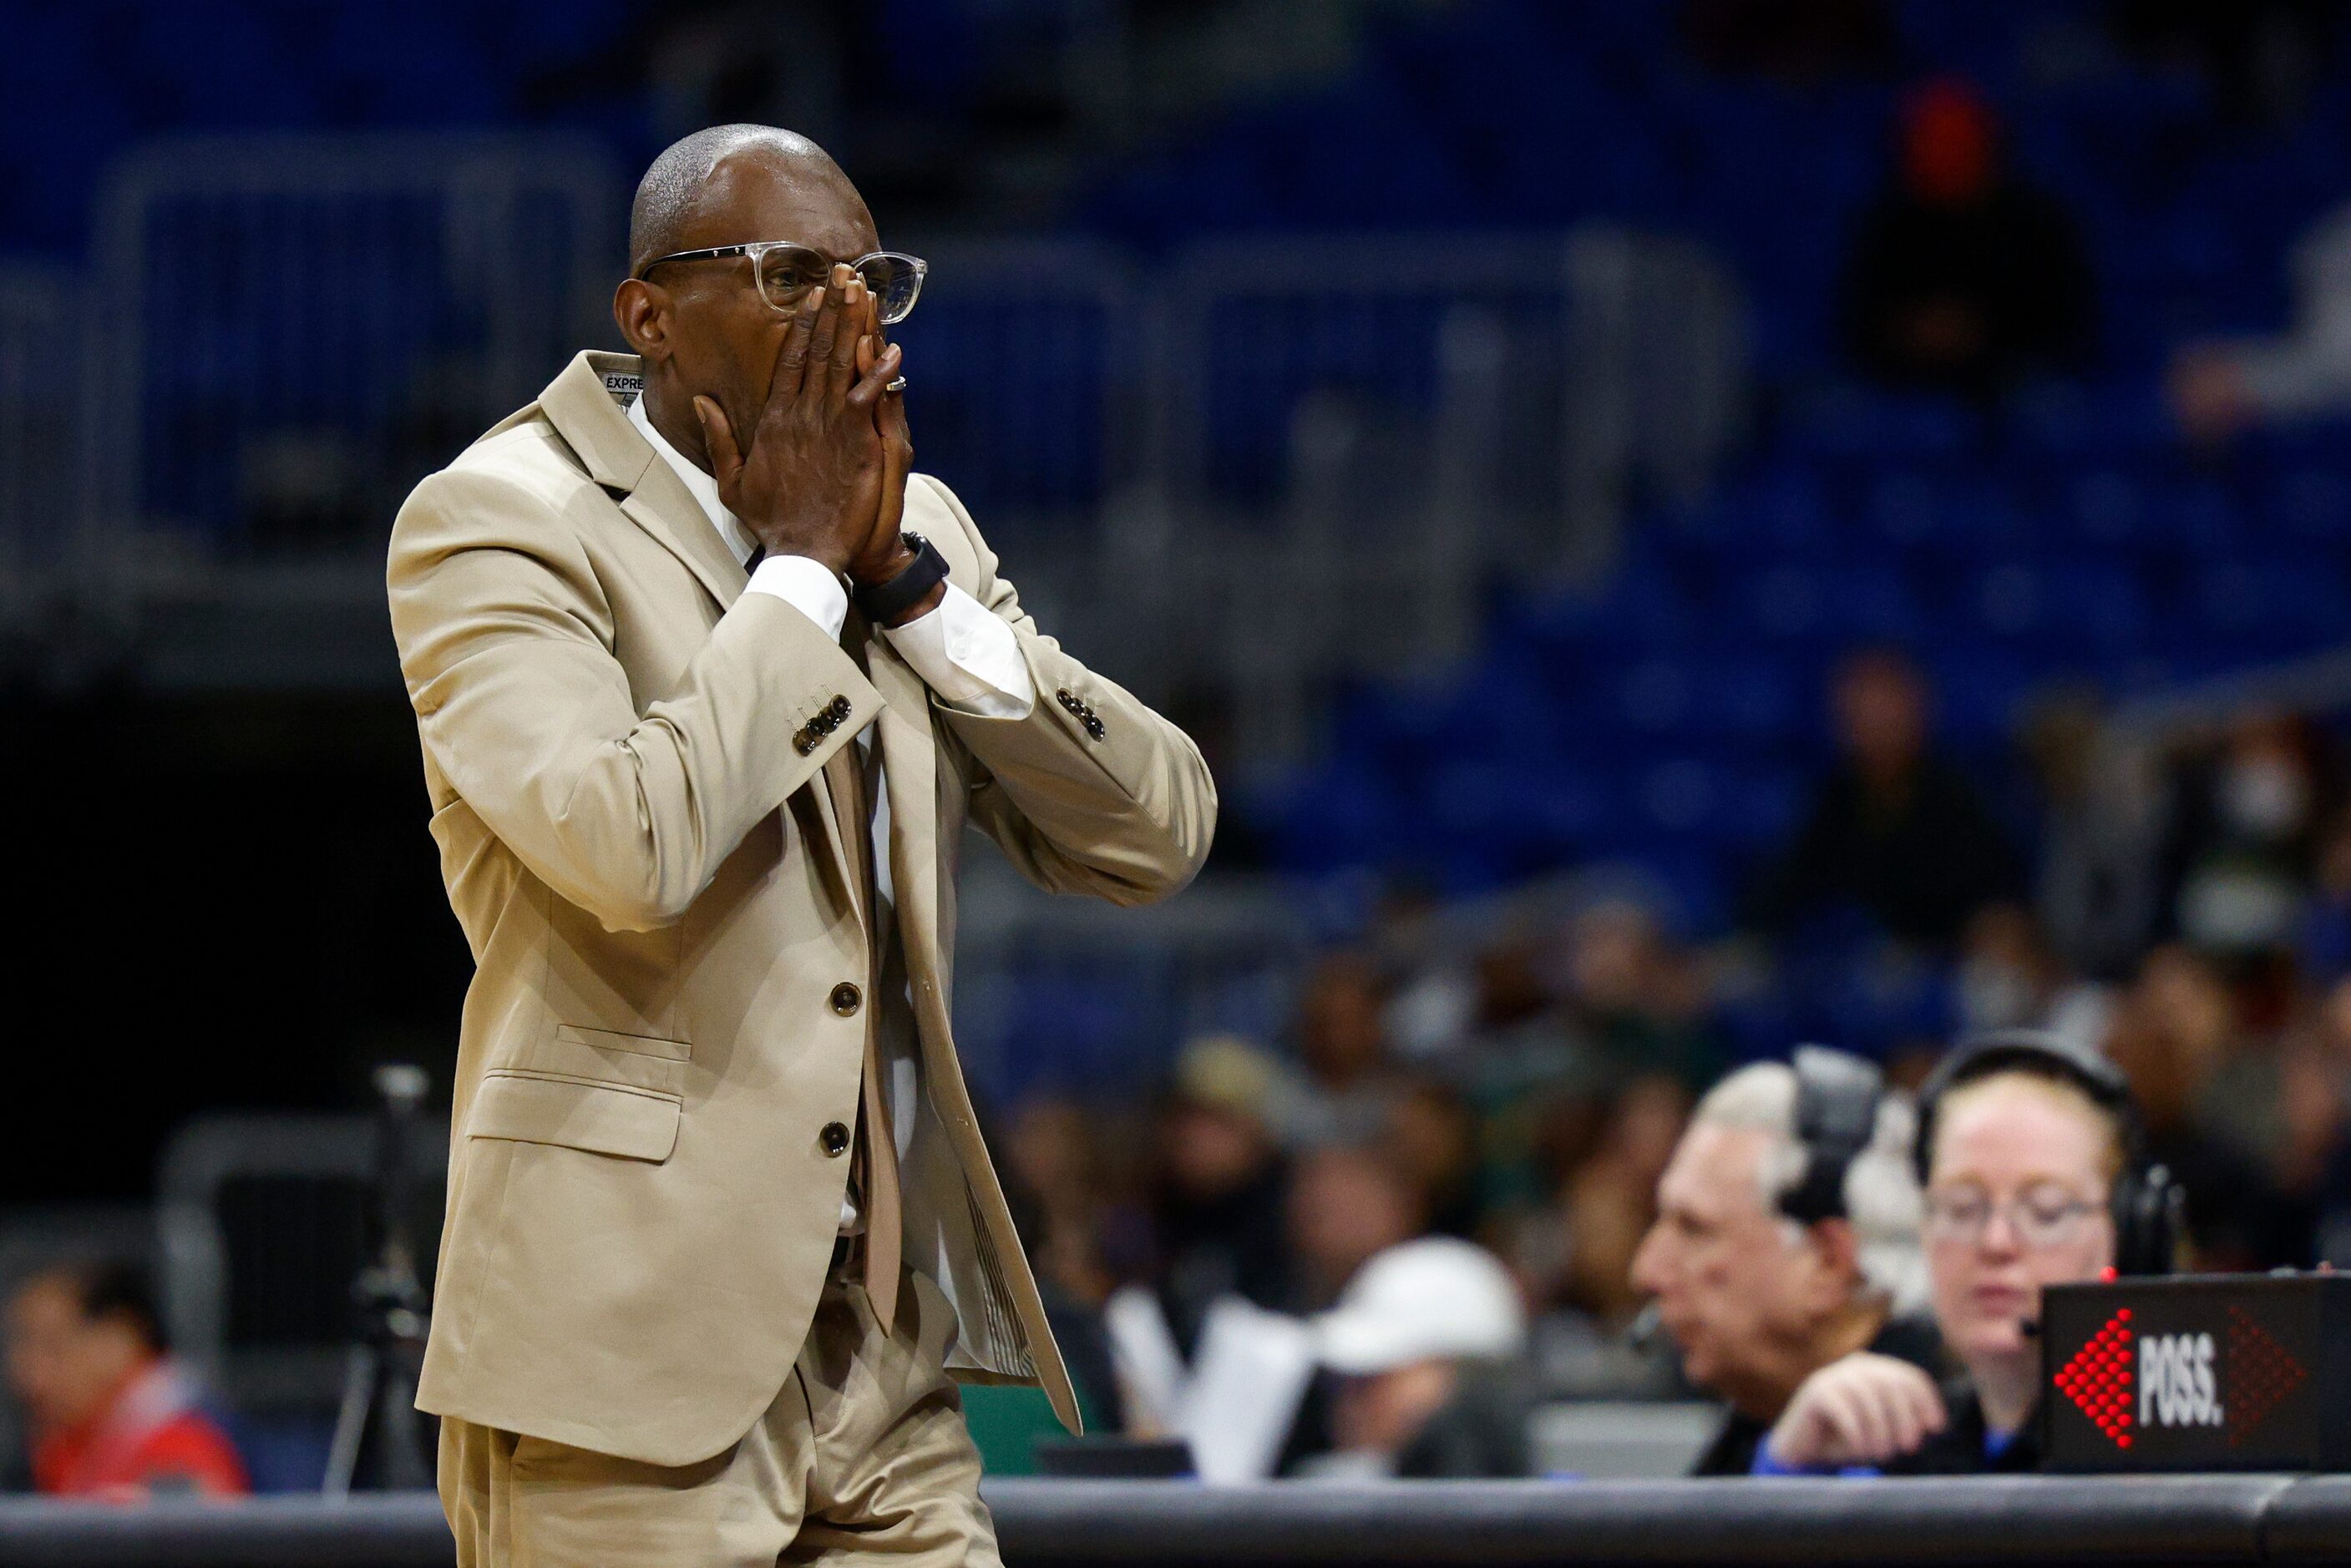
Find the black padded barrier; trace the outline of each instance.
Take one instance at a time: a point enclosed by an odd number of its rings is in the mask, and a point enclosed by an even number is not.
[[[2351,1478],[2180,1476],[2106,1479],[1997,1478],[1962,1480],[1430,1483],[1205,1488],[1186,1482],[1004,1480],[987,1487],[1009,1568],[1198,1568],[1431,1564],[1654,1564],[2297,1563],[2351,1561]],[[447,1568],[455,1560],[435,1499],[419,1495],[364,1496],[339,1505],[310,1498],[276,1498],[235,1505],[174,1501],[128,1509],[15,1500],[0,1502],[0,1568]]]

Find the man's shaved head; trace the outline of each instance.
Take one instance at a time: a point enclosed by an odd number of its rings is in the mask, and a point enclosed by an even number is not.
[[[720,166],[738,158],[754,159],[775,176],[841,195],[862,218],[864,206],[845,173],[820,146],[793,131],[758,124],[737,123],[706,128],[675,141],[656,157],[640,182],[631,208],[630,254],[632,276],[655,257],[708,244],[727,244],[790,236],[742,234],[715,239],[696,232],[710,213],[709,196]]]

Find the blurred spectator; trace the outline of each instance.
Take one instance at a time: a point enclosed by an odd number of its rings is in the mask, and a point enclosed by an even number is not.
[[[2034,874],[2033,906],[2052,947],[2062,960],[2079,972],[2102,979],[2121,979],[2140,957],[2162,917],[2162,852],[2172,800],[2164,771],[2152,747],[2107,743],[2095,698],[2062,691],[2038,703],[2019,737],[2038,786],[2041,846]]]
[[[1562,1176],[1595,1146],[1603,1107],[1629,1083],[1652,1074],[1664,1073],[1692,1090],[1719,1075],[1724,1057],[1712,1025],[1708,981],[1694,954],[1670,939],[1649,907],[1633,898],[1614,896],[1588,902],[1558,928],[1546,930],[1524,921],[1479,955],[1480,1016],[1498,1025],[1474,1038],[1450,1066],[1459,1074],[1479,1119],[1479,1204],[1490,1224],[1516,1224],[1553,1200]]]
[[[1591,1136],[1590,1121],[1607,1071],[1562,997],[1557,964],[1547,957],[1554,938],[1546,923],[1522,914],[1475,953],[1475,1031],[1449,1064],[1458,1075],[1479,1120],[1477,1200],[1489,1220],[1526,1213],[1546,1197],[1545,1150],[1560,1143],[1562,1121],[1580,1129],[1568,1141]]]
[[[1707,1024],[1706,985],[1691,955],[1669,943],[1652,909],[1630,899],[1608,899],[1580,912],[1569,925],[1567,962],[1569,996],[1576,1031],[1589,1043],[1611,1085],[1640,1073],[1665,1071],[1693,1091],[1715,1080],[1726,1064]]]
[[[1481,911],[1475,932],[1447,929],[1414,892],[1392,893],[1383,906],[1374,941],[1383,965],[1395,981],[1382,1023],[1389,1043],[1403,1061],[1419,1067],[1472,1080],[1530,1052],[1554,1065],[1558,1048],[1552,992],[1544,975],[1542,922],[1524,909]]]
[[[1307,977],[1297,1012],[1297,1046],[1306,1074],[1302,1082],[1282,1085],[1276,1110],[1277,1128],[1285,1146],[1292,1149],[1372,1138],[1384,1131],[1398,1085],[1387,1056],[1383,1023],[1386,994],[1378,970],[1365,955],[1340,950],[1322,956]]]
[[[2189,1239],[2195,1265],[2205,1272],[2227,1272],[2302,1262],[2303,1243],[2283,1228],[2276,1192],[2257,1162],[2212,1131],[2205,1117],[2214,1084],[2236,1044],[2235,1007],[2227,985],[2209,961],[2177,943],[2148,954],[2137,981],[2121,1001],[2105,1052],[2128,1080],[2147,1127],[2149,1160],[2165,1165],[2187,1191]]]
[[[2029,910],[2015,904],[1994,904],[1980,911],[1969,924],[1962,944],[1957,982],[1958,1033],[1961,1038],[2001,1030],[2030,1028],[2050,1032],[2085,1050],[2096,1050],[2106,1035],[2114,1001],[2104,988],[2075,980],[2043,938],[2040,926]]]
[[[2325,794],[2314,741],[2302,721],[2275,713],[2254,713],[2230,724],[2216,757],[2189,771],[2175,854],[2183,866],[2176,909],[2178,929],[2195,947],[2217,954],[2251,955],[2285,947],[2293,938]]]
[[[1834,678],[1834,715],[1843,758],[1817,789],[1804,825],[1765,881],[1756,912],[1768,931],[1785,935],[1802,917],[1846,903],[1863,908],[1897,939],[1937,950],[1950,947],[1974,915],[1990,902],[2016,896],[2019,881],[2013,852],[1973,784],[1930,749],[1928,694],[1919,672],[1905,657],[1889,650],[1868,650],[1847,658]]]
[[[1656,1217],[1656,1189],[1686,1124],[1691,1096],[1675,1077],[1656,1073],[1634,1079],[1598,1109],[1596,1130],[1573,1156],[1555,1161],[1556,1189],[1552,1202],[1526,1218],[1511,1233],[1511,1259],[1541,1309],[1531,1329],[1536,1376],[1546,1394],[1562,1397],[1654,1397],[1670,1391],[1675,1379],[1660,1348],[1632,1337],[1644,1294],[1632,1279],[1635,1256]]]
[[[1383,1146],[1365,1144],[1324,1146],[1300,1157],[1288,1199],[1289,1233],[1298,1272],[1297,1298],[1310,1311],[1329,1305],[1356,1272],[1374,1255],[1424,1233],[1426,1220],[1415,1183]]]
[[[2298,963],[2306,979],[2326,985],[2351,972],[2351,809],[2339,810],[2321,838],[2314,859],[2314,889],[2300,918],[2296,943]]]
[[[1478,1123],[1464,1100],[1448,1086],[1426,1080],[1410,1082],[1402,1089],[1391,1106],[1387,1143],[1400,1169],[1416,1189],[1418,1207],[1431,1231],[1466,1238],[1476,1229],[1479,1218],[1473,1184],[1478,1144]]]
[[[1924,1238],[1935,1320],[1943,1345],[1965,1375],[1939,1390],[1929,1373],[1908,1362],[1867,1353],[1850,1355],[1808,1377],[1775,1425],[1757,1464],[1761,1474],[1866,1467],[1913,1474],[2033,1470],[2041,1459],[2033,1417],[2040,1377],[2040,1349],[2028,1326],[2038,1319],[2043,1287],[2094,1279],[2117,1258],[2110,1197],[2129,1157],[2130,1135],[2115,1116],[2060,1065],[2008,1064],[1988,1054],[1980,1073],[1963,1066],[1933,1111]]]
[[[1730,1407],[1723,1430],[1696,1465],[1696,1475],[1728,1476],[1749,1474],[1760,1443],[1804,1378],[1841,1356],[1865,1348],[1929,1366],[1937,1352],[1930,1329],[1913,1317],[1924,1293],[1917,1237],[1919,1194],[1908,1160],[1913,1121],[1907,1100],[1891,1094],[1880,1099],[1874,1139],[1848,1168],[1844,1194],[1847,1214],[1801,1226],[1780,1210],[1778,1202],[1802,1181],[1808,1156],[1795,1135],[1797,1083],[1792,1067],[1760,1063],[1734,1073],[1702,1098],[1657,1188],[1657,1218],[1634,1260],[1634,1282],[1655,1296],[1660,1324],[1677,1345],[1688,1381],[1722,1397]]]
[[[1176,1334],[1188,1343],[1211,1302],[1235,1293],[1267,1310],[1288,1309],[1295,1293],[1284,1231],[1286,1172],[1266,1117],[1279,1069],[1266,1052],[1233,1036],[1214,1036],[1194,1041],[1182,1051],[1158,1136],[1159,1176],[1154,1216],[1165,1302]]]
[[[2313,1201],[2313,1263],[2351,1264],[2351,979],[2338,980],[2323,998],[2310,1050],[2299,1054],[2286,1087],[2289,1120],[2298,1158],[2311,1160],[2316,1170]]]
[[[1573,1316],[1594,1343],[1619,1334],[1633,1324],[1644,1296],[1632,1279],[1633,1260],[1656,1216],[1656,1189],[1683,1132],[1690,1097],[1676,1077],[1656,1073],[1634,1080],[1602,1106],[1589,1148],[1559,1169],[1553,1201],[1519,1229],[1517,1251],[1521,1272],[1536,1283],[1539,1300],[1557,1313]]]
[[[2333,1181],[2338,1152],[2343,1147],[2351,1087],[2351,988],[2338,982],[2281,1041],[2274,1073],[2275,1125],[2268,1171],[2283,1199],[2281,1220],[2297,1223],[2300,1254],[2294,1261],[2305,1266],[2329,1261],[2340,1207]]]
[[[1004,1140],[1012,1176],[1027,1190],[1038,1211],[1039,1225],[1029,1248],[1040,1274],[1050,1278],[1074,1301],[1098,1307],[1116,1282],[1117,1271],[1103,1251],[1117,1196],[1095,1128],[1105,1113],[1065,1099],[1047,1098],[1027,1101],[1014,1113]]]
[[[32,1471],[36,1490],[51,1496],[123,1502],[167,1494],[243,1495],[251,1490],[246,1468],[225,1433],[199,1408],[194,1387],[168,1357],[160,1320],[145,1283],[136,1269],[116,1263],[52,1266],[19,1285],[7,1306],[7,1374],[11,1391],[24,1407],[32,1439]]]
[[[1397,1057],[1410,1064],[1456,1052],[1473,1030],[1477,1003],[1475,978],[1447,940],[1444,908],[1432,889],[1411,877],[1398,876],[1383,888],[1365,945],[1384,973],[1396,978],[1384,1010],[1383,1033]]]
[[[1477,1002],[1474,1025],[1481,1039],[1489,1041],[1526,1028],[1541,1028],[1546,1024],[1556,996],[1545,972],[1545,932],[1533,922],[1520,921],[1493,937],[1478,952],[1474,964]]]
[[[2170,369],[2169,389],[2175,414],[2189,439],[2207,445],[2220,443],[2254,425],[2329,416],[2351,409],[2351,204],[2322,218],[2295,246],[2289,264],[2294,284],[2295,318],[2286,332],[2273,337],[2205,340],[2180,349]]]
[[[1304,1473],[1329,1478],[1464,1478],[1522,1476],[1530,1470],[1526,1424],[1531,1406],[1516,1367],[1526,1345],[1525,1311],[1511,1276],[1489,1252],[1455,1238],[1431,1237],[1394,1246],[1365,1262],[1333,1307],[1312,1324],[1318,1360],[1339,1378],[1330,1417],[1334,1449],[1304,1466]]]
[[[1844,287],[1847,334],[1855,360],[1885,380],[1989,398],[2029,369],[2050,365],[2076,366],[2086,358],[2094,313],[2090,278],[2073,224],[2053,201],[2008,171],[1997,113],[1972,84],[1946,78],[1919,87],[1902,104],[1894,179],[1863,218],[1847,265]]]
[[[1298,1155],[1288,1195],[1287,1216],[1293,1312],[1312,1313],[1330,1309],[1372,1258],[1426,1233],[1427,1222],[1420,1185],[1384,1137],[1360,1143],[1322,1145]],[[1290,1471],[1334,1448],[1337,1383],[1327,1374],[1315,1377],[1294,1415],[1280,1467]]]
[[[1099,1298],[1073,1289],[1064,1277],[1073,1259],[1084,1261],[1078,1282],[1091,1291],[1103,1268],[1097,1231],[1071,1240],[1057,1233],[1062,1224],[1092,1221],[1093,1210],[1075,1211],[1064,1199],[1050,1207],[1029,1180],[1033,1173],[1058,1186],[1066,1183],[1070,1149],[1020,1148],[1004,1135],[1033,1140],[1062,1137],[1071,1109],[1067,1103],[1046,1098],[1002,1123],[982,1104],[979,1119],[992,1163],[1003,1178],[1006,1203],[1029,1254],[1041,1261],[1036,1274],[1046,1321],[1065,1362],[1082,1419],[1089,1428],[1121,1426],[1125,1417],[1123,1390],[1113,1366]],[[967,1393],[966,1413],[986,1463],[1026,1468],[1032,1463],[1035,1439],[1059,1426],[1050,1410],[1008,1387],[973,1387]],[[1078,1168],[1092,1168],[1097,1142],[1089,1132],[1079,1134]]]

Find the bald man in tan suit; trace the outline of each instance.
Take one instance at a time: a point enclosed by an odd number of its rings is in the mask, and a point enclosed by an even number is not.
[[[441,1489],[464,1564],[995,1563],[956,1381],[1038,1384],[1073,1431],[1077,1407],[960,1075],[948,1023],[957,848],[973,823],[1041,887],[1137,904],[1186,886],[1208,849],[1217,798],[1197,751],[1178,730],[1040,634],[956,498],[909,467],[899,348],[886,338],[920,288],[921,264],[881,251],[864,203],[820,150],[768,127],[719,127],[671,148],[641,185],[615,314],[635,356],[589,353],[410,497],[392,531],[389,592],[449,894],[478,965],[463,1015],[446,1225],[419,1405],[443,1417]]]

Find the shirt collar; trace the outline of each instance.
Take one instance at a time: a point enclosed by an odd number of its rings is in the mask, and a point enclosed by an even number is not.
[[[645,412],[643,394],[630,400],[625,412],[630,421],[674,472],[701,507],[738,565],[748,561],[757,543],[722,502],[715,478],[667,442]]]

